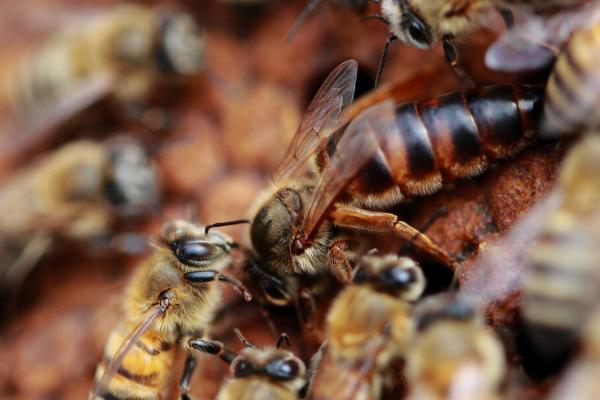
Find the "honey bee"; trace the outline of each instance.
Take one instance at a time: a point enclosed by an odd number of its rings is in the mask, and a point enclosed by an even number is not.
[[[118,217],[138,217],[153,210],[159,202],[159,183],[156,169],[140,142],[130,137],[120,137],[101,143],[86,141],[73,142],[42,158],[5,181],[0,192],[0,206],[4,213],[0,221],[0,246],[2,254],[0,281],[3,287],[17,287],[37,261],[57,239],[71,239],[91,243],[95,241],[110,238],[113,224]]]
[[[600,139],[595,132],[589,134],[590,138],[585,138],[568,154],[561,171],[559,188],[562,198],[560,206],[543,220],[542,231],[536,242],[530,247],[523,277],[523,285],[524,297],[521,312],[531,339],[531,345],[540,356],[551,360],[560,359],[570,352],[580,335],[582,327],[592,308],[600,299],[600,280],[597,276],[596,269],[600,259],[598,247],[600,236],[597,225],[600,214]]]
[[[121,5],[89,22],[86,26],[61,32],[49,38],[18,65],[13,72],[7,75],[5,85],[5,97],[18,120],[27,121],[28,126],[34,126],[49,118],[63,121],[75,116],[85,108],[110,95],[124,107],[132,110],[141,105],[154,87],[159,83],[195,74],[202,69],[205,53],[205,40],[191,15],[173,10],[155,9],[137,5]]]
[[[427,237],[391,213],[378,211],[400,203],[404,198],[431,194],[440,188],[443,182],[474,176],[484,171],[489,162],[515,154],[533,139],[541,106],[541,88],[526,86],[490,86],[463,93],[454,93],[425,101],[396,105],[391,101],[385,101],[368,108],[350,122],[340,122],[341,116],[352,98],[357,68],[356,61],[349,60],[337,67],[326,80],[311,104],[289,148],[271,187],[258,199],[250,229],[253,256],[248,269],[262,288],[266,299],[273,304],[291,304],[297,296],[292,292],[298,277],[316,277],[329,272],[341,282],[349,282],[355,256],[350,232],[389,235],[412,241],[414,246],[450,268],[455,268],[455,261]],[[308,164],[311,168],[310,174],[303,174],[303,169]]]
[[[413,318],[417,327],[413,342],[408,347],[406,362],[406,376],[409,387],[409,399],[455,399],[488,400],[501,398],[498,391],[505,372],[504,352],[500,341],[486,328],[483,317],[467,302],[452,294],[445,294],[426,298],[415,307]]]
[[[368,254],[363,256],[353,276],[353,284],[344,289],[335,300],[327,316],[327,339],[322,349],[313,360],[310,396],[314,400],[337,399],[351,399],[356,400],[379,399],[382,391],[389,383],[391,376],[390,364],[406,354],[413,335],[412,310],[412,303],[420,297],[425,287],[425,278],[418,264],[410,258],[391,255]]]
[[[186,345],[189,338],[201,338],[206,334],[220,297],[218,288],[212,283],[217,281],[229,284],[249,301],[251,296],[236,279],[219,272],[230,262],[229,252],[235,245],[229,237],[206,226],[176,220],[165,224],[159,238],[154,244],[153,254],[136,270],[125,292],[123,318],[120,324],[111,334],[104,350],[104,355],[97,368],[95,385],[89,398],[94,399],[128,399],[132,398],[159,399],[165,390],[178,344]],[[185,371],[182,380],[182,396],[187,396],[187,384],[195,366],[195,357],[190,353],[187,358]]]
[[[212,340],[192,339],[189,343],[190,347],[201,352],[217,355],[230,366],[233,379],[228,380],[219,391],[216,400],[250,400],[261,399],[284,400],[296,400],[301,398],[300,394],[305,385],[305,377],[306,367],[302,361],[290,351],[281,348],[288,335],[282,334],[277,342],[276,347],[258,348],[249,342],[238,333],[241,339],[246,346],[239,354],[225,348],[223,343]]]
[[[531,352],[547,372],[561,366],[579,339],[581,327],[587,318],[593,305],[598,303],[600,282],[595,271],[600,257],[598,246],[600,235],[598,231],[600,212],[599,205],[600,187],[599,167],[600,139],[596,132],[589,132],[568,154],[563,164],[557,187],[516,224],[506,235],[481,255],[461,288],[466,295],[482,305],[522,290],[521,316]]]

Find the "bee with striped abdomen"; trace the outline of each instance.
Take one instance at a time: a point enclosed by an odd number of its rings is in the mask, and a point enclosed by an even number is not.
[[[542,88],[505,85],[486,87],[463,93],[453,93],[428,100],[397,105],[389,100],[365,109],[349,122],[340,120],[352,97],[357,67],[355,61],[347,61],[333,71],[312,102],[289,148],[273,184],[258,200],[250,230],[253,254],[250,272],[261,285],[268,301],[275,304],[290,304],[297,298],[292,281],[300,277],[316,276],[329,272],[342,282],[349,282],[355,256],[349,233],[358,232],[395,236],[412,241],[416,248],[453,269],[455,261],[427,237],[391,213],[379,211],[400,203],[407,197],[431,194],[441,188],[443,183],[476,175],[484,171],[490,162],[513,155],[534,139],[541,107]],[[311,167],[308,175],[304,169],[307,165]]]
[[[412,339],[414,329],[411,316],[412,305],[423,293],[425,286],[425,279],[419,266],[411,258],[388,255],[369,254],[362,257],[354,273],[353,284],[344,289],[336,298],[327,316],[327,337],[325,343],[313,359],[309,395],[311,399],[317,400],[340,399],[356,400],[379,399],[384,388],[389,387],[393,373],[390,366],[405,355]]]
[[[21,61],[5,78],[5,97],[16,117],[32,130],[50,120],[58,124],[74,117],[85,108],[109,96],[119,102],[119,108],[132,110],[141,105],[157,84],[176,81],[182,77],[197,74],[202,69],[205,55],[204,39],[195,21],[189,14],[164,8],[155,9],[139,5],[120,5],[88,22],[85,26],[70,29],[50,37]]]
[[[305,377],[306,367],[302,361],[290,351],[280,348],[287,336],[282,333],[275,347],[258,348],[250,343],[238,333],[246,347],[238,354],[225,348],[222,342],[211,340],[193,339],[189,341],[190,348],[206,353],[217,355],[230,366],[233,378],[228,380],[219,391],[216,400],[252,400],[259,399],[282,400],[297,400],[301,398],[301,392],[305,385]]]
[[[128,285],[123,303],[124,313],[122,321],[112,333],[107,342],[102,359],[97,367],[95,385],[90,397],[94,399],[128,399],[132,398],[159,399],[166,389],[169,379],[177,345],[187,346],[187,339],[206,336],[220,297],[215,281],[227,283],[250,300],[250,296],[237,280],[219,272],[230,262],[229,254],[234,244],[228,236],[207,227],[178,220],[166,224],[154,246],[153,254],[138,267]],[[195,357],[189,353],[181,389],[185,397],[187,390],[187,383],[195,365]]]
[[[558,362],[571,353],[591,309],[600,299],[600,279],[597,273],[597,267],[600,262],[600,232],[597,225],[600,219],[600,140],[597,132],[591,132],[566,155],[557,189],[560,197],[560,204],[542,219],[541,232],[536,242],[529,247],[523,278],[524,297],[521,312],[532,347],[540,358]]]
[[[34,265],[56,241],[63,239],[79,241],[92,247],[94,242],[110,239],[114,235],[115,221],[121,217],[135,217],[150,213],[159,203],[159,179],[156,169],[141,143],[131,137],[121,136],[102,143],[87,141],[72,142],[43,157],[5,180],[0,191],[0,207],[3,211],[3,216],[0,220],[0,282],[2,287],[16,289]]]

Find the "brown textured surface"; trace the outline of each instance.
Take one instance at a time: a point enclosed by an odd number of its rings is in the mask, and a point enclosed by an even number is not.
[[[206,26],[209,38],[208,72],[190,85],[187,95],[173,105],[175,122],[173,132],[159,139],[165,145],[156,157],[168,190],[163,213],[151,221],[145,229],[151,236],[168,217],[183,217],[191,204],[204,222],[242,217],[276,166],[298,122],[301,110],[327,73],[342,59],[356,57],[367,79],[373,78],[382,44],[386,37],[385,27],[374,21],[363,23],[353,13],[326,4],[305,25],[291,44],[285,44],[282,39],[305,1],[273,1],[262,8],[249,11],[247,16],[217,3],[185,2]],[[0,339],[0,397],[10,399],[84,399],[90,386],[95,365],[107,336],[118,317],[119,294],[136,260],[112,257],[94,258],[83,255],[75,248],[67,248],[49,255],[26,283],[14,314],[3,321]],[[488,174],[473,180],[458,182],[429,198],[416,199],[397,211],[418,228],[441,206],[449,209],[427,232],[446,251],[465,260],[461,278],[467,274],[479,248],[490,244],[550,188],[565,148],[562,144],[545,144],[492,168]],[[450,70],[444,63],[440,48],[427,53],[394,43],[384,75],[384,81],[401,80],[419,71],[424,77],[408,87],[400,85],[395,97],[402,100],[416,100],[461,87]],[[272,344],[273,340],[256,304],[242,305],[236,295],[226,294],[232,308],[216,326],[216,335],[237,350],[241,347],[230,332],[233,327],[240,327],[248,338],[260,344]],[[194,399],[212,399],[227,369],[220,360],[203,356],[192,383]],[[318,326],[315,333],[301,333],[293,310],[280,310],[272,313],[278,328],[289,333],[305,360],[317,346],[323,330]],[[42,15],[76,13],[74,2],[63,0],[39,0],[27,6],[28,11]],[[0,30],[25,44],[38,34],[38,28],[22,16]],[[470,60],[480,59],[482,43],[490,39],[476,34],[462,52]],[[468,65],[476,77],[485,82],[504,82],[514,79],[484,72],[478,61]],[[514,298],[493,309],[495,321],[508,321],[514,314]],[[525,383],[522,398],[534,398],[542,389]],[[0,60],[10,59],[14,45],[2,49]],[[90,7],[107,7],[107,2],[88,0]],[[319,302],[321,320],[330,297]],[[240,238],[241,229],[231,228],[229,232]],[[429,276],[435,286],[436,274]],[[7,15],[20,12],[11,8]]]

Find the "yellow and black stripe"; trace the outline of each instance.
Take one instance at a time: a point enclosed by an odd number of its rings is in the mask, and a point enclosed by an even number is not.
[[[583,129],[596,127],[600,120],[598,113],[600,109],[600,71],[598,67],[600,63],[600,22],[591,27],[582,29],[576,33],[562,52],[548,81],[542,129],[545,136],[562,136],[580,133]]]
[[[176,348],[174,344],[163,340],[162,336],[155,331],[150,330],[145,332],[126,354],[122,363],[105,387],[99,389],[100,399],[108,400],[125,399],[159,399],[168,381]],[[129,334],[136,327],[131,324],[124,324],[111,334],[104,351],[103,359],[99,364],[96,371],[96,384],[98,384],[103,375],[105,370],[121,345],[127,338]]]

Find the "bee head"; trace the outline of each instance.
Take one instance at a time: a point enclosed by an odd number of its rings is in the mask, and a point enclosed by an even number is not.
[[[156,171],[152,162],[141,143],[131,138],[120,137],[109,144],[109,165],[108,178],[106,184],[106,190],[109,200],[116,206],[126,213],[136,213],[142,211],[147,211],[158,204],[159,195],[158,178]]]
[[[407,0],[401,0],[401,6],[400,27],[401,35],[400,39],[420,49],[427,49],[431,47],[433,40],[433,34],[431,29],[423,19],[418,16],[409,4]]]
[[[160,32],[159,43],[156,56],[160,70],[166,73],[175,73],[183,75],[189,75],[197,73],[202,69],[204,61],[206,44],[204,36],[195,20],[190,15],[179,12],[172,12],[164,14],[160,22]]]
[[[217,263],[223,260],[231,251],[233,244],[232,240],[227,236],[220,232],[215,230],[206,233],[204,226],[195,224],[181,220],[175,220],[164,224],[161,235],[161,241],[173,254],[187,272],[203,269],[209,266],[213,269],[218,269]]]
[[[363,256],[353,275],[353,282],[358,285],[368,285],[379,291],[395,296],[407,301],[415,301],[420,297],[424,290],[425,286],[425,278],[419,265],[411,258],[392,255],[381,256],[376,254],[371,254]]]
[[[263,348],[245,347],[240,354],[231,364],[231,371],[236,378],[257,377],[263,377],[273,381],[283,383],[295,391],[299,391],[304,385],[304,377],[306,370],[305,364],[291,352],[287,350],[272,348]]]

